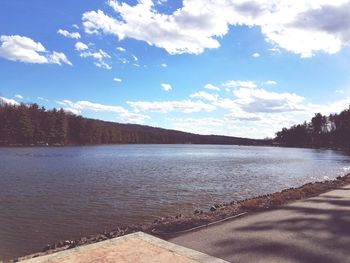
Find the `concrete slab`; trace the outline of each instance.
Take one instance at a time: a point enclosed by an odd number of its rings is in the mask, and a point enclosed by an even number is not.
[[[22,261],[24,263],[81,263],[99,262],[110,263],[115,262],[122,263],[142,263],[151,262],[156,263],[160,262],[173,263],[225,263],[226,261],[212,257],[200,252],[177,245],[171,243],[141,232],[140,232],[104,241],[89,245],[83,246],[68,250],[59,252],[53,254]]]

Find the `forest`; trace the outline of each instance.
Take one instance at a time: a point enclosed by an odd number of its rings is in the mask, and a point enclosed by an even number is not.
[[[328,117],[318,113],[312,118],[310,122],[305,122],[302,124],[292,126],[288,129],[284,128],[280,131],[276,133],[275,143],[285,146],[296,147],[313,147],[320,148],[318,147],[336,148],[350,150],[350,106],[349,109],[344,110],[338,114],[330,114]]]
[[[0,145],[5,146],[53,146],[76,145],[115,144],[200,144],[265,145],[271,142],[270,141],[211,135],[200,135],[178,131],[151,127],[142,125],[117,123],[85,118],[60,109],[56,109],[48,110],[36,104],[30,104],[10,105],[0,100]]]

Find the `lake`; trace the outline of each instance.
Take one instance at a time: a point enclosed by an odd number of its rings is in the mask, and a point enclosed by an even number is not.
[[[179,214],[190,214],[196,209],[208,209],[212,204],[232,201],[274,192],[287,188],[299,186],[308,182],[334,178],[350,171],[350,157],[339,151],[268,147],[201,145],[111,145],[101,146],[42,148],[0,148],[0,259],[7,259],[39,251],[48,243],[99,233],[123,224],[150,222],[159,217]]]

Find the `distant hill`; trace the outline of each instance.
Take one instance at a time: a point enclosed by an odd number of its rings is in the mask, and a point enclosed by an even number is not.
[[[0,145],[5,146],[26,146],[49,145],[55,146],[72,145],[116,144],[216,144],[239,145],[266,145],[271,143],[271,141],[212,135],[201,135],[141,125],[116,123],[86,118],[72,114],[61,109],[48,110],[35,104],[10,105],[0,101]]]

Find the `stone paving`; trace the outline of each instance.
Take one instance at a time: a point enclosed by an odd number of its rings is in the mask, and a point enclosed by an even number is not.
[[[59,252],[53,254],[22,261],[20,262],[27,263],[88,263],[97,262],[110,263],[114,262],[123,263],[147,263],[145,262],[159,263],[163,262],[170,263],[210,263],[225,263],[226,261],[212,257],[200,252],[173,244],[141,232],[136,233],[113,239],[104,241],[97,243]]]

